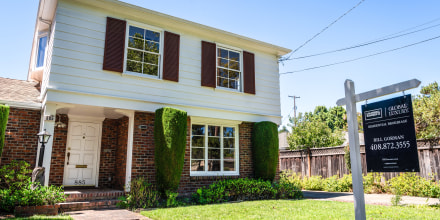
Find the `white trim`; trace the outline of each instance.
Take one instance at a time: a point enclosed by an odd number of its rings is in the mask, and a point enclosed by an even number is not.
[[[36,42],[35,55],[33,59],[33,63],[32,67],[33,71],[40,69],[44,69],[46,62],[46,58],[49,41],[49,31],[45,31],[40,33],[39,33],[37,37]],[[40,43],[40,39],[44,37],[46,37],[46,46],[44,50],[44,55],[43,62],[42,66],[38,67],[36,66],[38,61],[39,49]]]
[[[157,79],[162,79],[163,67],[163,61],[164,39],[164,29],[153,26],[138,22],[130,20],[126,20],[127,24],[126,25],[125,46],[124,51],[124,59],[122,76],[126,75],[130,76],[134,76],[142,78]],[[137,27],[148,30],[155,31],[160,33],[159,46],[159,59],[158,63],[159,67],[158,70],[158,74],[157,76],[139,73],[135,72],[131,72],[126,70],[127,60],[128,45],[129,37],[129,31],[130,25],[136,27]]]
[[[6,101],[0,100],[0,104],[7,105],[11,106],[10,107],[26,109],[41,110],[42,108],[42,104],[40,103],[23,102],[7,101]]]
[[[191,122],[190,145],[190,157],[189,161],[190,165],[190,176],[240,176],[240,166],[239,162],[240,156],[239,137],[240,139],[239,128],[239,124],[233,121],[221,120],[226,122],[219,124],[214,123],[219,121],[217,119],[201,118],[194,118],[196,119],[191,118]],[[235,131],[234,141],[235,149],[234,147],[235,155],[234,153],[235,159],[235,171],[208,171],[207,165],[208,157],[208,131],[207,127],[210,125],[215,126],[220,126],[220,170],[224,170],[224,160],[223,156],[224,152],[224,144],[223,127],[233,127]],[[205,171],[191,171],[192,151],[192,126],[195,125],[201,125],[205,126],[205,132],[204,137],[205,141],[204,145]]]
[[[70,144],[70,138],[69,138],[71,127],[72,122],[89,123],[93,123],[98,124],[98,143],[96,157],[95,183],[95,187],[98,187],[99,181],[100,160],[101,152],[102,129],[103,121],[106,117],[98,117],[84,116],[74,115],[68,114],[69,123],[68,124],[68,131],[67,136],[66,149]],[[65,185],[66,181],[66,171],[67,167],[65,163],[64,165],[63,181],[63,185]],[[67,154],[67,148],[66,151],[65,158]],[[89,185],[85,185],[83,186],[87,186]]]

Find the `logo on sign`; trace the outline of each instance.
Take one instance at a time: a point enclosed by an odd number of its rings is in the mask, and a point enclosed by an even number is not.
[[[371,120],[381,118],[383,117],[382,112],[382,108],[377,108],[379,109],[368,110],[370,111],[365,111],[365,120]]]

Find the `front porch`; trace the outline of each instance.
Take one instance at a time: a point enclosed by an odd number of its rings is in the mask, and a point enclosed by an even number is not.
[[[115,208],[118,201],[117,199],[121,196],[125,196],[125,192],[121,190],[110,189],[106,188],[102,189],[68,188],[65,188],[64,194],[67,196],[65,203],[60,203],[60,211],[62,212],[83,210],[90,209]]]

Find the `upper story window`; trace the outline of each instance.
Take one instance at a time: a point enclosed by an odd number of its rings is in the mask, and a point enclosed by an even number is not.
[[[161,32],[129,25],[128,29],[126,59],[126,71],[129,72],[144,74],[159,77],[160,73],[161,54]]]
[[[192,124],[191,143],[191,175],[238,175],[238,147],[237,128],[234,126],[224,126],[209,124]]]
[[[37,53],[35,65],[36,68],[43,67],[45,58],[45,55],[47,43],[47,39],[48,39],[47,35],[41,35],[43,36],[39,36],[38,40]]]
[[[217,86],[236,90],[241,91],[241,58],[240,60],[241,55],[240,51],[230,49],[222,47],[217,47]]]

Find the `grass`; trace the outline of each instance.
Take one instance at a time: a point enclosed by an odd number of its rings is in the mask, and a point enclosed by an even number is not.
[[[304,200],[265,200],[261,201],[252,201],[236,203],[230,203],[210,205],[202,205],[172,208],[162,208],[149,211],[144,211],[140,214],[153,219],[246,219],[338,219],[354,219],[354,207],[353,203],[338,202],[332,201]],[[398,206],[388,206],[366,205],[367,219],[440,219],[440,207],[418,206],[412,206],[408,207]]]

